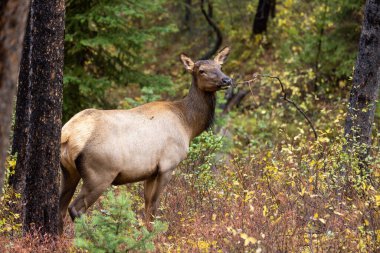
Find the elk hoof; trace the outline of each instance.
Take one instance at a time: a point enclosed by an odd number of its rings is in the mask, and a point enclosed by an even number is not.
[[[148,221],[146,221],[145,225],[146,223],[146,227],[149,232],[153,232],[154,228],[153,230],[153,226],[152,222]]]
[[[72,220],[73,221],[75,221],[75,218],[80,217],[80,213],[78,213],[74,207],[70,207],[69,209],[69,213]]]

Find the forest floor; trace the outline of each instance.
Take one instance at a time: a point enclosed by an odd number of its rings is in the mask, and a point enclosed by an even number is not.
[[[359,252],[375,252],[380,249],[380,198],[378,185],[368,178],[373,178],[377,183],[380,175],[380,164],[377,160],[377,148],[373,149],[372,159],[368,173],[365,177],[357,171],[357,162],[342,151],[344,140],[340,137],[343,130],[341,126],[345,115],[332,114],[328,110],[325,114],[330,120],[329,127],[322,130],[323,121],[316,122],[320,137],[316,141],[311,133],[306,134],[302,131],[296,136],[283,135],[282,139],[274,144],[268,145],[258,144],[252,140],[244,139],[242,133],[239,135],[223,130],[216,134],[206,133],[193,144],[189,158],[177,168],[173,177],[161,200],[159,219],[168,223],[168,230],[155,239],[156,252]],[[8,252],[51,252],[52,245],[40,243],[38,238],[29,236],[22,239],[16,238],[0,237],[1,245],[7,245]],[[74,232],[73,223],[67,219],[64,236],[55,245],[55,252],[81,252],[73,246]],[[142,221],[144,208],[142,183],[138,183],[117,188],[132,193],[134,204],[133,208]],[[98,200],[93,209],[101,208]],[[374,146],[378,145],[376,137]]]

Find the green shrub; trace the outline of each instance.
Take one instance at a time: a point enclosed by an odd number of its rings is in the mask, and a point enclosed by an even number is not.
[[[143,251],[154,250],[153,238],[159,234],[167,230],[167,224],[159,221],[154,222],[152,231],[150,232],[140,223],[131,207],[132,205],[129,194],[124,192],[116,194],[111,189],[101,203],[104,209],[100,210],[96,210],[92,212],[92,216],[84,216],[77,220],[75,226],[76,235],[75,244],[78,248],[86,250],[90,252],[126,252],[131,250]]]
[[[21,209],[20,205],[21,195],[17,193],[8,185],[8,181],[9,175],[13,174],[15,169],[16,161],[16,156],[7,156],[7,162],[5,168],[5,175],[4,187],[0,190],[3,194],[0,197],[0,235],[6,235],[19,233],[21,229],[21,217],[19,213]]]

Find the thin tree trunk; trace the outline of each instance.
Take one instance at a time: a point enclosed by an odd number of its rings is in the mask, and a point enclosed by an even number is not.
[[[380,82],[380,0],[367,0],[365,10],[365,15],[359,43],[359,51],[355,68],[353,80],[353,84],[350,95],[348,112],[345,125],[345,135],[347,139],[346,151],[355,152],[360,160],[362,167],[365,167],[365,160],[368,155],[371,143],[372,127],[376,105],[376,101],[378,97]]]
[[[317,92],[318,90],[318,85],[320,77],[320,61],[322,53],[322,49],[323,39],[325,31],[326,16],[328,7],[327,4],[327,0],[326,0],[324,1],[323,2],[323,9],[324,7],[323,13],[321,19],[322,21],[320,25],[317,25],[318,31],[319,29],[319,34],[317,42],[317,47],[316,58],[314,66],[315,77],[314,80],[314,90],[312,91]]]
[[[252,28],[252,36],[256,34],[260,34],[266,31],[267,29],[267,25],[270,14],[271,12],[272,14],[272,19],[275,15],[275,0],[259,0],[259,2],[254,20]]]
[[[26,171],[25,187],[23,195],[25,204],[23,219],[23,233],[36,229],[41,234],[58,235],[58,198],[60,159],[60,141],[62,109],[63,65],[64,46],[63,42],[64,36],[64,0],[33,0],[31,6],[30,22],[33,28],[30,33],[30,46],[31,60],[28,71],[29,76],[31,100],[30,109],[30,118],[25,161],[21,161]]]
[[[228,113],[234,106],[238,107],[243,99],[249,94],[249,91],[247,90],[239,90],[235,93],[232,89],[231,91],[227,91],[226,96],[227,94],[226,99],[227,99],[226,103],[222,105],[221,109],[223,109],[223,110],[222,114],[224,115]]]
[[[192,13],[191,9],[192,4],[192,0],[184,0],[185,12],[184,18],[183,22],[185,30],[190,31],[191,33],[192,27]]]
[[[22,43],[24,36],[28,10],[29,1],[25,1],[21,2],[17,0],[3,0],[0,4],[0,195],[3,188],[6,155],[9,144],[9,136],[11,124],[11,119],[13,104],[13,100],[16,90],[17,76],[21,57]]]

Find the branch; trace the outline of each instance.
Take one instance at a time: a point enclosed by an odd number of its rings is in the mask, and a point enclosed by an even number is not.
[[[315,139],[316,139],[317,141],[318,137],[317,133],[313,124],[309,118],[295,102],[289,99],[288,100],[287,94],[285,90],[284,85],[279,77],[275,76],[265,75],[257,74],[256,72],[253,76],[253,79],[239,83],[238,83],[235,85],[242,84],[248,84],[249,87],[252,95],[253,95],[253,90],[252,92],[251,84],[256,81],[259,76],[268,78],[275,79],[280,83],[281,89],[283,96],[282,98],[286,101],[294,106],[302,115],[307,121],[313,131]]]
[[[215,23],[207,13],[205,9],[204,8],[204,0],[201,0],[201,4],[200,5],[202,13],[206,19],[208,23],[213,29],[216,35],[216,40],[214,45],[202,58],[201,56],[201,60],[206,60],[208,59],[217,52],[221,45],[223,40],[221,31]]]
[[[222,106],[223,111],[222,113],[223,115],[227,113],[231,110],[232,107],[237,106],[238,106],[245,97],[249,92],[250,91],[244,90],[238,90],[236,94],[231,94],[231,95],[227,100],[223,107]]]

